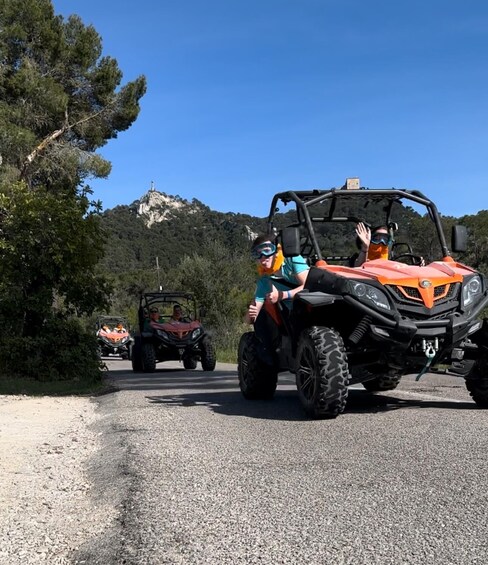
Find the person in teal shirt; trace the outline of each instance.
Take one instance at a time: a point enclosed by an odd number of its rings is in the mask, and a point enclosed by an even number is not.
[[[253,241],[251,251],[252,256],[257,262],[258,272],[260,276],[256,285],[254,300],[249,306],[246,318],[249,323],[253,323],[256,319],[266,301],[273,303],[281,302],[290,308],[293,297],[303,289],[308,273],[309,267],[306,261],[301,255],[285,258],[279,246],[274,243],[273,238],[268,235],[260,235]]]
[[[273,304],[280,302],[285,306],[287,311],[291,308],[293,297],[303,289],[309,271],[309,267],[305,259],[300,255],[292,257],[284,257],[280,247],[274,243],[274,237],[267,235],[258,236],[252,243],[251,252],[252,256],[257,262],[259,277],[257,283],[253,302],[249,306],[246,315],[246,321],[254,325],[254,330],[259,342],[258,352],[262,360],[270,366],[277,364],[276,352],[280,339],[280,331],[275,322],[263,306],[267,302]]]

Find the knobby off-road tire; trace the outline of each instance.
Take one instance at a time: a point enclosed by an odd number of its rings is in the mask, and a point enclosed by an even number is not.
[[[365,389],[370,392],[374,392],[387,391],[396,389],[400,382],[402,375],[394,372],[388,372],[372,379],[364,382],[362,384]]]
[[[131,355],[132,368],[134,372],[142,372],[143,370],[142,355],[142,351],[140,339],[136,339],[132,348]]]
[[[142,359],[143,371],[147,373],[151,373],[155,371],[156,367],[156,356],[154,346],[152,343],[142,343]]]
[[[202,351],[201,356],[201,363],[203,371],[214,371],[216,364],[216,354],[214,344],[208,336],[202,337],[201,348]]]
[[[485,355],[477,360],[469,374],[465,379],[466,387],[471,396],[479,408],[488,408],[488,358]]]
[[[183,364],[185,369],[187,370],[191,370],[196,369],[197,365],[197,360],[194,358],[190,357],[186,357],[184,358],[183,359]]]
[[[131,345],[127,345],[127,347],[125,351],[121,354],[121,358],[125,360],[130,360],[131,358],[131,351],[132,347]]]
[[[314,326],[303,331],[298,342],[296,380],[299,397],[307,415],[316,419],[335,418],[344,411],[347,401],[348,391],[349,373],[346,353],[342,337],[332,328]]]
[[[258,340],[254,332],[248,332],[243,334],[240,340],[238,350],[238,376],[240,389],[244,397],[249,400],[264,399],[271,399],[275,392],[277,385],[278,373],[275,368],[264,363],[258,356]]]

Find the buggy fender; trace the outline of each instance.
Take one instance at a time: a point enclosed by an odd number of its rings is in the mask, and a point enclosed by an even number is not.
[[[341,301],[344,299],[340,296],[332,295],[321,291],[305,292],[301,291],[295,295],[295,300],[302,302],[307,305],[312,307],[319,307],[328,305],[332,304],[337,301]]]
[[[480,321],[480,326],[478,330],[470,334],[470,338],[473,343],[480,348],[481,348],[488,352],[488,319],[484,319]]]
[[[483,309],[487,307],[488,303],[488,292],[476,305],[469,313],[469,319],[473,319],[479,315],[482,311]]]

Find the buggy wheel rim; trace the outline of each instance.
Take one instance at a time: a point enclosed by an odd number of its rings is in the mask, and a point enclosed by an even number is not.
[[[249,362],[248,358],[247,353],[242,356],[240,367],[240,373],[242,381],[246,383],[248,382],[249,366]]]
[[[300,359],[300,364],[297,372],[297,376],[301,393],[305,399],[312,400],[315,396],[317,384],[315,376],[316,371],[315,368],[315,359],[311,350],[307,347],[304,351]]]

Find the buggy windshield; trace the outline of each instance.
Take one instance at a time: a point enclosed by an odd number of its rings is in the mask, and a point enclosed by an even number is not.
[[[358,222],[363,222],[371,229],[381,226],[386,227],[391,235],[391,247],[397,257],[405,252],[423,256],[428,263],[447,254],[447,250],[438,214],[433,203],[417,191],[409,191],[390,189],[371,189],[348,190],[335,189],[325,191],[289,192],[275,196],[269,219],[270,229],[279,229],[287,225],[299,226],[302,239],[302,254],[311,259],[317,259],[319,251],[322,258],[331,263],[348,264],[358,251],[358,245],[355,228]]]

